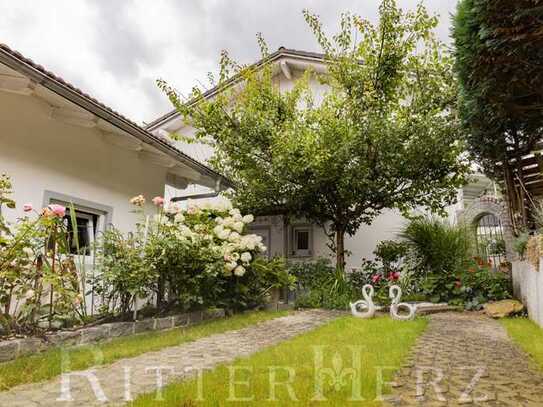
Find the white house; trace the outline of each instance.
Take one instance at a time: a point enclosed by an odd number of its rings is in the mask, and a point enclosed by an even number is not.
[[[110,223],[124,231],[132,230],[136,219],[128,199],[142,193],[149,201],[155,196],[163,196],[166,184],[181,190],[191,184],[197,184],[218,191],[228,187],[228,180],[187,155],[165,140],[154,135],[37,64],[0,43],[0,172],[10,175],[14,188],[14,197],[19,207],[14,210],[4,208],[3,216],[12,221],[23,214],[22,205],[29,202],[37,209],[52,203],[74,204],[80,228],[80,241],[89,243]]]
[[[329,241],[323,230],[319,227],[303,220],[295,221],[285,227],[282,216],[258,217],[252,226],[253,232],[261,235],[269,249],[268,255],[282,255],[292,259],[309,259],[319,257],[328,257],[332,255],[327,245]],[[373,251],[379,241],[390,239],[394,239],[405,223],[405,219],[397,210],[387,210],[370,225],[363,225],[354,236],[346,238],[345,247],[351,254],[346,260],[347,269],[358,267],[362,258],[373,258]],[[273,64],[274,79],[278,87],[283,90],[291,90],[295,79],[301,77],[304,71],[310,67],[317,73],[325,71],[326,67],[322,54],[288,49],[282,47],[263,61],[256,62],[256,66],[266,63]],[[150,123],[146,128],[157,136],[168,137],[169,133],[177,132],[186,136],[194,135],[194,129],[184,123],[178,112],[174,110]],[[491,182],[483,176],[477,176],[473,183],[459,193],[459,203],[449,208],[449,213],[452,221],[476,198],[488,189],[492,189]],[[208,160],[212,153],[211,147],[197,143],[186,144],[178,142],[176,146],[187,154],[204,163]],[[194,197],[210,197],[216,195],[210,189],[194,188],[190,190],[169,190],[169,196],[185,199],[188,193],[192,193]],[[310,83],[316,103],[327,89],[314,76]],[[220,89],[214,88],[204,93],[204,97],[212,98]]]

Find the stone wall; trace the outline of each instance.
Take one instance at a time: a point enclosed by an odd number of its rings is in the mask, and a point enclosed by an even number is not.
[[[502,227],[502,231],[506,249],[506,257],[509,262],[515,259],[515,253],[513,249],[513,230],[506,203],[505,201],[489,196],[484,196],[475,200],[472,204],[459,214],[458,219],[471,227],[476,228],[477,224],[482,217],[487,214],[493,214],[500,220]]]
[[[514,294],[526,307],[530,318],[543,328],[543,258],[540,262],[540,269],[538,270],[527,261],[517,260],[512,263],[512,273]]]
[[[43,351],[54,346],[72,346],[89,344],[109,340],[113,338],[146,332],[163,330],[194,325],[206,320],[224,318],[225,312],[221,309],[213,309],[157,318],[145,319],[133,322],[119,322],[103,324],[91,327],[85,327],[74,330],[64,330],[52,333],[46,334],[44,339],[34,337],[11,339],[0,342],[0,362],[8,361],[23,356]]]

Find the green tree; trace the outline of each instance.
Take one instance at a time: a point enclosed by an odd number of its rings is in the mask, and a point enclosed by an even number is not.
[[[523,182],[519,158],[530,152],[543,135],[543,33],[543,9],[541,0],[461,0],[454,19],[455,69],[459,79],[459,111],[471,154],[490,177],[504,183],[508,192],[510,205],[522,214],[525,221],[525,190],[521,187],[515,192],[515,182]],[[523,202],[517,203],[517,192]],[[517,164],[510,167],[512,161]]]
[[[213,165],[236,183],[234,198],[243,208],[259,213],[279,212],[308,219],[324,227],[331,240],[331,248],[336,251],[337,268],[343,268],[345,260],[344,237],[355,233],[362,223],[369,224],[386,208],[397,208],[404,210],[422,206],[437,210],[456,198],[456,189],[463,184],[469,166],[461,157],[463,146],[458,140],[458,127],[454,112],[455,90],[450,57],[432,33],[438,21],[421,6],[411,12],[402,12],[392,0],[385,0],[381,3],[379,24],[374,25],[360,17],[347,14],[342,15],[340,33],[330,38],[324,34],[318,17],[304,10],[304,16],[324,52],[327,73],[319,73],[308,70],[296,80],[292,90],[283,92],[275,85],[272,64],[267,64],[268,52],[264,41],[259,37],[264,63],[247,67],[239,65],[222,53],[218,91],[213,98],[204,98],[200,89],[193,89],[191,104],[186,102],[164,82],[158,82],[174,105],[197,131],[197,139],[208,141],[215,149]],[[320,100],[313,97],[310,84],[315,78],[326,86],[327,90]]]

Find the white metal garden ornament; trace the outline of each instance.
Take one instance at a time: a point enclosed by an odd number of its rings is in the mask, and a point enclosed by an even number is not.
[[[356,317],[365,319],[373,317],[376,311],[376,307],[374,304],[372,299],[374,295],[374,288],[369,284],[365,284],[362,289],[362,294],[365,300],[360,300],[350,304],[352,315]]]
[[[392,301],[390,308],[390,314],[392,319],[399,320],[411,320],[415,318],[416,312],[416,307],[408,303],[401,303],[400,301],[402,293],[401,289],[398,285],[394,285],[389,288],[389,296]],[[408,310],[407,314],[399,314],[399,308],[404,308]]]

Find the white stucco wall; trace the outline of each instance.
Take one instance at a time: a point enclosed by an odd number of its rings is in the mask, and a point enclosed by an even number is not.
[[[166,169],[145,161],[139,157],[137,152],[131,151],[106,143],[98,130],[67,124],[50,118],[47,104],[33,97],[0,92],[0,173],[4,172],[11,176],[15,192],[14,198],[18,204],[17,210],[5,210],[4,214],[10,221],[22,215],[22,204],[29,202],[39,209],[44,203],[44,191],[48,190],[104,205],[113,207],[112,223],[124,231],[132,230],[136,218],[128,201],[133,195],[144,194],[149,200],[154,196],[163,194],[166,177]]]
[[[536,270],[529,262],[519,260],[512,262],[512,270],[513,284],[515,297],[522,301],[526,307],[530,318],[543,328],[543,257],[540,260],[540,269]]]
[[[373,252],[376,246],[380,241],[397,239],[399,233],[407,221],[398,211],[392,210],[388,210],[376,218],[371,225],[362,225],[355,235],[345,237],[345,249],[351,254],[346,257],[346,270],[359,267],[363,258],[370,259],[374,258]],[[313,241],[314,257],[325,257],[335,261],[335,256],[330,250],[327,245],[330,241],[321,227],[313,225]]]

